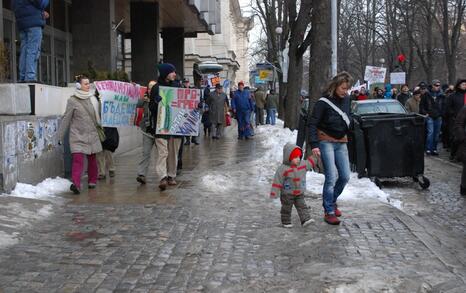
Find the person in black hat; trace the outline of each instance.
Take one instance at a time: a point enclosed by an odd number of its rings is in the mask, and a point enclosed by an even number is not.
[[[206,99],[206,103],[209,108],[209,119],[213,128],[213,132],[212,139],[219,139],[223,134],[223,129],[226,124],[225,118],[228,108],[226,102],[227,96],[223,91],[223,87],[220,83],[215,86],[215,91],[209,95],[210,96]]]
[[[156,134],[154,129],[155,142],[157,151],[156,170],[157,174],[161,177],[159,187],[162,191],[166,189],[168,185],[176,185],[175,176],[176,178],[177,170],[178,153],[181,143],[181,137],[177,136]],[[159,94],[159,86],[172,87],[181,87],[180,83],[176,79],[176,69],[172,64],[166,63],[158,65],[159,74],[158,83],[151,89],[149,106],[151,113],[151,117],[154,121],[154,125],[156,125],[158,112],[158,106],[162,99],[162,98]]]

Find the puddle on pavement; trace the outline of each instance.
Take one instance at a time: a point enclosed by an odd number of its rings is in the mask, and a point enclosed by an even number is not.
[[[105,235],[94,230],[91,231],[87,232],[85,232],[75,231],[67,233],[66,236],[67,240],[72,241],[83,241],[89,239],[96,239],[104,237]]]
[[[167,190],[163,192],[159,191],[156,186],[152,185],[139,186],[139,187],[134,184],[128,187],[123,185],[123,187],[114,185],[102,184],[94,190],[85,190],[79,195],[71,197],[71,204],[88,204],[92,203],[99,204],[148,204],[171,205],[176,204],[176,197],[171,192],[173,188]]]

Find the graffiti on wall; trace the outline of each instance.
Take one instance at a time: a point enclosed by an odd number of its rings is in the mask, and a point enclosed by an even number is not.
[[[18,135],[17,137],[18,155],[27,160],[32,160],[41,156],[44,152],[48,152],[53,150],[57,147],[59,138],[58,137],[58,118],[53,119],[40,119],[36,121],[17,121],[17,131]]]

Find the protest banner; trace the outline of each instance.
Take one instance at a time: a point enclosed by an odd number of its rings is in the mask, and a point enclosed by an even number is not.
[[[387,69],[382,67],[366,66],[365,71],[364,79],[367,81],[372,84],[375,83],[385,83],[385,81],[386,73]]]
[[[402,85],[406,83],[406,73],[404,72],[392,72],[390,75],[390,83],[396,85]]]
[[[140,86],[133,84],[124,82],[109,80],[104,81],[96,81],[95,85],[100,95],[101,101],[101,122],[102,126],[107,127],[134,126],[137,104],[140,97]]]
[[[159,102],[156,129],[156,134],[187,136],[198,136],[200,119],[200,112],[197,105],[200,103],[201,91],[197,89],[183,88],[178,88],[159,86],[159,96],[163,99]]]

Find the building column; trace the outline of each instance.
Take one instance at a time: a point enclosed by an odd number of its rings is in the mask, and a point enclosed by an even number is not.
[[[91,63],[96,70],[112,72],[116,70],[116,52],[117,48],[115,32],[112,28],[115,19],[115,9],[114,0],[81,0],[77,1],[73,1],[73,5],[70,11],[72,22],[73,42],[72,40],[73,54],[73,64],[72,69],[73,75],[88,71],[88,64]]]
[[[149,79],[154,79],[156,75],[156,68],[159,58],[159,8],[158,3],[148,2],[131,2],[131,69],[132,67],[131,77],[132,81],[145,85]]]
[[[184,28],[164,28],[162,32],[163,44],[163,62],[173,64],[176,68],[178,77],[183,79],[184,75]]]

